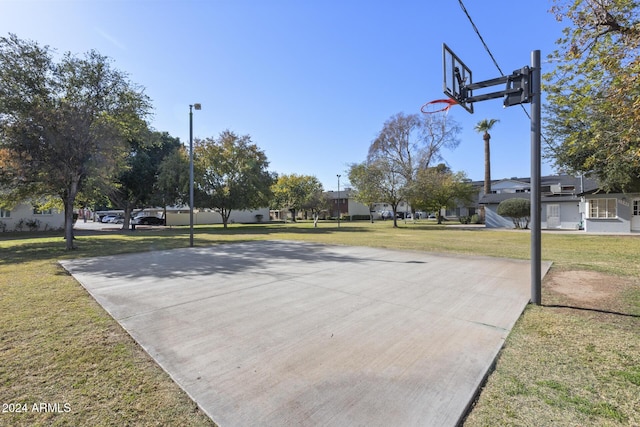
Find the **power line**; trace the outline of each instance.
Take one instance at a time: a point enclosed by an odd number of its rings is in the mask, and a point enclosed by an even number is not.
[[[463,11],[467,17],[483,45],[485,49],[491,58],[496,67],[502,76],[504,76],[504,74],[488,46],[484,40],[478,29],[467,10],[462,1],[463,0],[459,0],[459,3]]]
[[[505,75],[482,36],[466,8],[462,0],[458,0],[461,8],[467,17],[473,28],[491,59],[498,70],[501,76]],[[520,105],[523,111],[530,120],[531,118],[529,113],[521,103]]]

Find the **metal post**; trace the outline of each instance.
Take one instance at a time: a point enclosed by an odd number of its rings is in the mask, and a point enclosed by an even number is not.
[[[540,184],[541,178],[541,73],[540,50],[533,50],[531,54],[532,77],[531,86],[532,91],[531,112],[531,225],[531,303],[537,305],[541,305],[541,188]]]
[[[337,200],[338,212],[338,228],[340,228],[340,218],[341,214],[340,207],[340,179],[341,175],[339,174],[337,175],[338,181],[338,196]]]
[[[190,220],[190,247],[194,246],[193,218],[194,202],[194,167],[193,144],[193,116],[192,109],[201,110],[201,103],[195,103],[189,106],[189,141],[190,149],[189,172],[190,176],[189,178]]]
[[[193,142],[193,113],[192,111],[193,105],[189,105],[189,144],[190,148],[189,167],[189,191],[190,223],[190,247],[194,247],[193,222],[194,198],[194,175]]]

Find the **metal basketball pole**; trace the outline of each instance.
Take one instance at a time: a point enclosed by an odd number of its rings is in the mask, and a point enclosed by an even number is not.
[[[531,304],[541,305],[541,194],[540,190],[541,172],[541,73],[540,50],[533,50],[531,54],[532,79],[531,86],[532,91],[531,110],[531,203],[530,207],[531,225]]]
[[[451,99],[465,108],[469,113],[473,113],[473,103],[498,98],[504,98],[504,107],[527,103],[531,103],[531,192],[530,215],[531,237],[531,303],[541,306],[541,147],[541,71],[540,50],[531,51],[531,67],[527,66],[515,71],[510,75],[503,75],[499,77],[479,82],[471,82],[472,72],[449,47],[443,43],[443,91]],[[474,91],[503,84],[507,84],[504,90],[474,95]],[[443,103],[442,99],[425,104],[421,110],[424,114],[435,111],[425,111],[425,107],[429,106],[434,103]]]

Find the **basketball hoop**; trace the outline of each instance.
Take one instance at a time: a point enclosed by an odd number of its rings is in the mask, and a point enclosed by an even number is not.
[[[459,104],[455,100],[448,98],[450,99],[439,99],[428,102],[423,105],[420,109],[422,113],[427,114],[431,114],[441,112],[447,113],[449,109],[453,106]]]

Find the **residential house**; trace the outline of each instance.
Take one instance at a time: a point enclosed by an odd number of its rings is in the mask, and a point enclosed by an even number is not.
[[[606,193],[594,191],[590,191],[583,194],[583,199],[585,208],[584,229],[587,232],[600,233],[621,233],[640,232],[640,193],[632,193],[628,194],[618,193]]]
[[[351,217],[358,216],[370,216],[370,210],[369,206],[355,200],[354,195],[354,191],[348,187],[340,191],[329,191],[324,193],[326,198],[328,199],[329,205],[328,211],[333,218],[340,216],[340,217],[347,216]]]
[[[599,188],[597,180],[585,177],[575,177],[567,175],[541,176],[541,228],[546,229],[580,229],[590,233],[621,233],[640,232],[640,193],[607,193]],[[513,178],[492,182],[492,193],[488,195],[481,194],[478,203],[485,208],[485,223],[488,228],[513,227],[510,220],[497,215],[497,206],[502,200],[515,197],[529,198],[531,191],[530,178]]]
[[[0,232],[9,231],[27,231],[64,229],[64,213],[55,209],[41,209],[29,203],[21,203],[10,209],[0,208]]]

